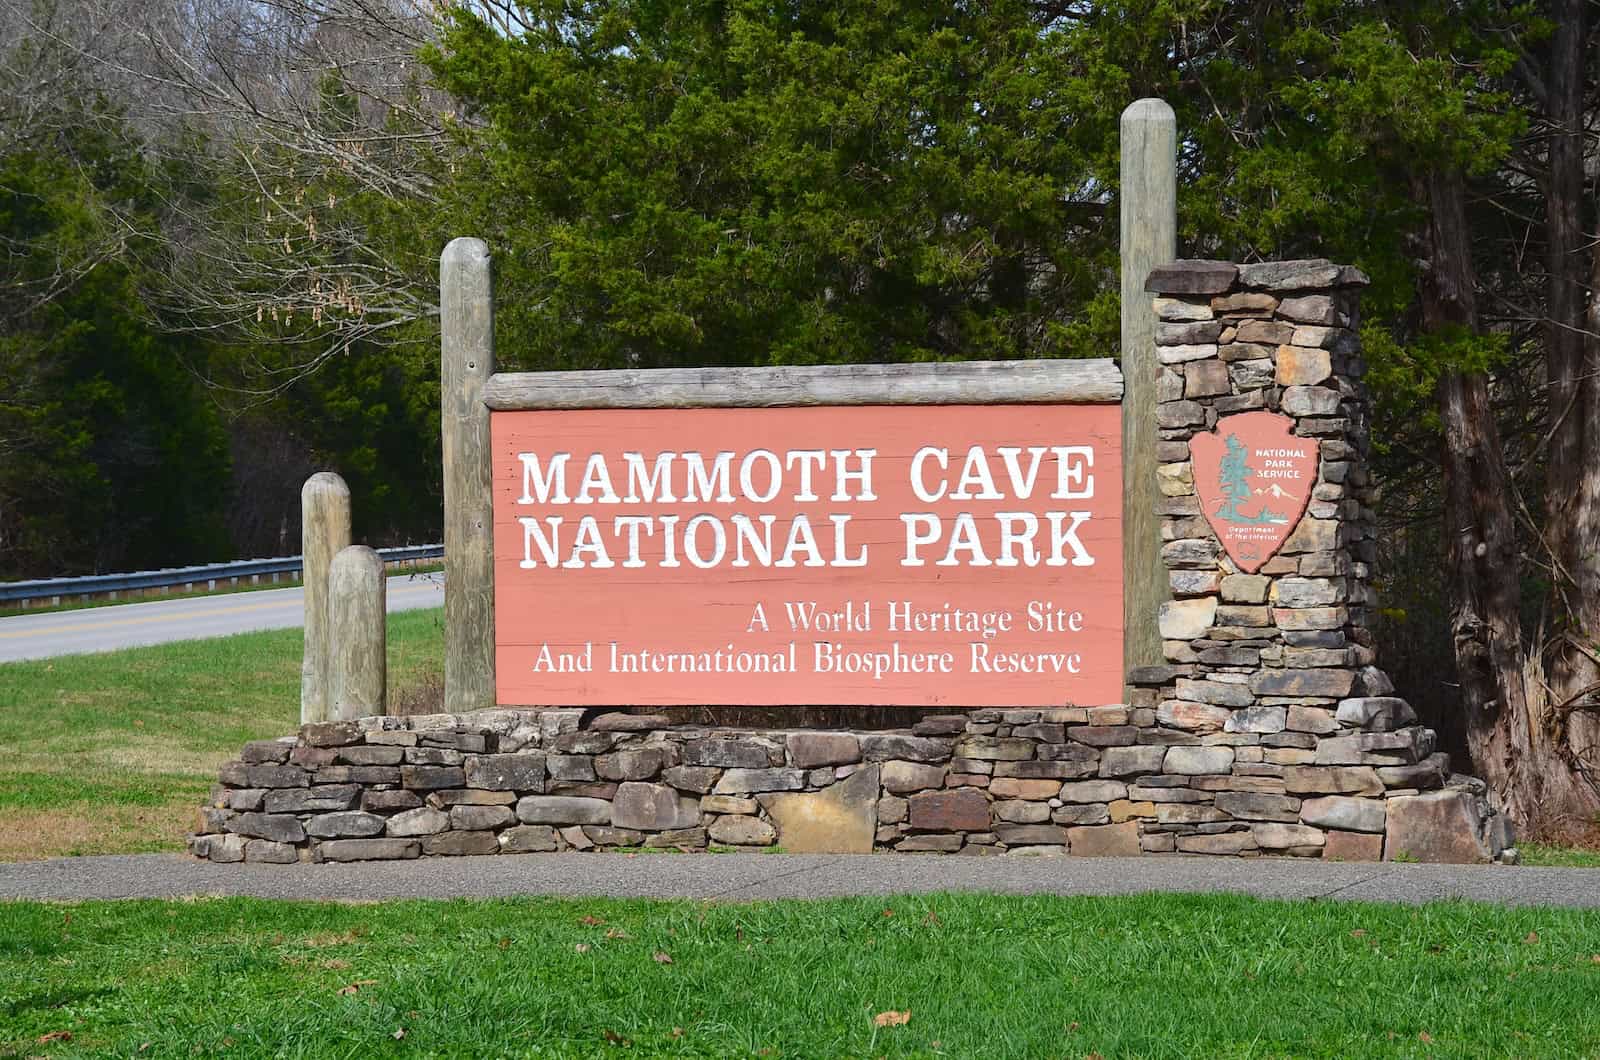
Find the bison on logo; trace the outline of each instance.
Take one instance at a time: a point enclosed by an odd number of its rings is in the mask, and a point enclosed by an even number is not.
[[[1222,418],[1213,433],[1196,435],[1190,442],[1193,477],[1204,515],[1223,547],[1242,572],[1254,573],[1278,551],[1304,513],[1317,478],[1318,440],[1292,435],[1293,419],[1270,412],[1253,412]]]

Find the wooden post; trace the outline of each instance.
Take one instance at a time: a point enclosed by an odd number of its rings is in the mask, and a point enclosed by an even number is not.
[[[1144,285],[1150,270],[1176,258],[1176,127],[1174,111],[1163,100],[1151,98],[1132,102],[1121,115],[1121,338],[1124,391],[1122,416],[1123,462],[1124,668],[1161,664],[1164,660],[1157,622],[1160,604],[1172,598],[1166,568],[1162,561],[1156,468],[1158,363],[1155,345],[1155,321]]]
[[[331,563],[328,577],[329,667],[329,720],[349,720],[386,713],[386,588],[382,558],[368,546],[354,545],[341,549]]]
[[[445,621],[445,711],[457,713],[495,706],[495,665],[491,468],[489,411],[483,401],[483,388],[494,370],[492,284],[489,251],[481,239],[457,238],[443,250],[440,269],[442,345],[441,393],[444,505]]]
[[[331,717],[328,693],[328,647],[327,596],[329,567],[335,555],[350,543],[351,529],[350,492],[342,477],[332,472],[320,472],[308,478],[302,487],[302,561],[303,565],[304,639],[302,670],[301,723],[326,721]]]

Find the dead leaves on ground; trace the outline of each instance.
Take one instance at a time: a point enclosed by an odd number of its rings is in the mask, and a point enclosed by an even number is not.
[[[372,979],[363,979],[361,980],[356,980],[338,989],[337,994],[341,996],[352,996],[358,993],[363,987],[377,985],[378,980]]]
[[[875,1027],[881,1027],[903,1026],[909,1023],[912,1014],[909,1010],[901,1011],[888,1010],[877,1014],[873,1017],[873,1023]]]
[[[624,942],[633,940],[634,936],[621,926],[607,927],[603,935],[604,940]],[[672,956],[664,950],[657,949],[652,951],[652,961],[657,964],[670,965],[674,963]],[[607,923],[605,919],[590,914],[578,918],[579,923],[587,927],[600,927]],[[574,947],[575,952],[579,954],[590,953],[593,947],[590,943],[577,943]],[[669,928],[666,934],[675,936],[676,932]]]

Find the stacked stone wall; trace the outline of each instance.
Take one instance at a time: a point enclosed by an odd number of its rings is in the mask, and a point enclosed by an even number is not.
[[[1238,266],[1226,262],[1182,261],[1152,272],[1146,288],[1157,296],[1159,471],[1163,548],[1173,600],[1161,608],[1160,627],[1167,664],[1130,672],[1134,705],[1155,708],[1161,726],[1201,735],[1238,792],[1211,805],[1232,819],[1276,821],[1286,839],[1342,856],[1396,855],[1427,846],[1416,833],[1455,835],[1463,845],[1448,857],[1471,861],[1493,855],[1505,841],[1472,777],[1451,778],[1449,760],[1377,663],[1371,566],[1376,560],[1375,486],[1369,474],[1370,408],[1359,341],[1359,291],[1369,281],[1358,269],[1317,259]],[[1222,548],[1197,492],[1191,442],[1202,432],[1224,433],[1230,416],[1254,412],[1281,413],[1293,435],[1318,447],[1304,515],[1277,551],[1253,572],[1245,572]],[[1232,824],[1205,842],[1219,851],[1260,841],[1264,829]]]
[[[1001,853],[1011,851],[1134,854],[1173,847],[1160,832],[1156,804],[1143,798],[1138,776],[1161,769],[1169,748],[1137,742],[1155,715],[1118,706],[1040,710],[982,710],[925,719],[909,730],[873,732],[756,731],[674,726],[666,717],[612,714],[590,718],[581,710],[499,711],[307,725],[295,737],[248,743],[238,760],[226,764],[190,849],[216,861],[335,861],[634,847],[759,849],[779,845],[789,851]]]
[[[1368,465],[1369,411],[1357,334],[1360,271],[1319,260],[1243,265],[1183,261],[1152,273],[1159,359],[1158,456],[1164,558],[1174,598],[1159,613],[1166,664],[1130,671],[1128,703],[1031,709],[977,709],[890,732],[745,731],[674,725],[669,718],[572,710],[509,710],[305,725],[295,737],[253,743],[224,768],[190,849],[214,861],[339,861],[642,847],[1079,855],[1194,854],[1477,861],[1494,857],[1510,838],[1484,801],[1481,782],[1450,774],[1448,760],[1379,667],[1371,628],[1376,527]],[[1293,437],[1316,441],[1318,455],[1304,515],[1279,549],[1254,571],[1241,570],[1218,541],[1196,490],[1191,442],[1249,411],[1283,414]]]

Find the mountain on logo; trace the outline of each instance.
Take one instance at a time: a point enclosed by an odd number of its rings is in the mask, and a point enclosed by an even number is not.
[[[1255,489],[1254,492],[1257,495],[1265,494],[1277,499],[1298,500],[1297,495],[1292,494],[1285,490],[1278,483],[1274,483],[1266,487]]]

